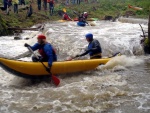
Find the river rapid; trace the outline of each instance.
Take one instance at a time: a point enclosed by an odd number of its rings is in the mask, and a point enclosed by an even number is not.
[[[47,37],[47,40],[56,48],[58,56],[58,61],[63,61],[77,54],[84,52],[84,48],[86,48],[88,44],[85,39],[85,34],[90,32],[94,34],[94,38],[98,40],[101,44],[103,53],[103,57],[111,56],[117,52],[121,52],[122,56],[118,56],[109,61],[106,65],[102,65],[93,70],[85,72],[60,75],[57,75],[61,81],[60,85],[57,87],[51,83],[38,81],[33,83],[32,81],[23,78],[17,77],[5,71],[0,67],[0,113],[69,113],[150,113],[150,55],[144,55],[140,43],[140,36],[142,33],[140,26],[137,24],[114,22],[97,21],[92,23],[93,25],[95,24],[97,26],[92,26],[80,27],[76,25],[76,22],[56,22],[44,23],[45,25],[44,32]],[[37,41],[36,36],[42,32],[36,31],[25,31],[21,34],[22,40],[14,40],[14,36],[10,36],[0,37],[0,57],[11,58],[16,58],[26,52],[28,52],[27,48],[24,47],[24,42],[32,45]],[[19,60],[31,61],[31,57],[23,57]],[[143,28],[147,30],[147,25],[142,24]],[[88,54],[87,56],[80,58],[81,59],[85,59],[89,58]],[[31,38],[28,40],[23,40],[26,38]]]

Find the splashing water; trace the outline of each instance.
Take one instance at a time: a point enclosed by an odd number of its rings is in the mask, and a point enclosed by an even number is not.
[[[87,45],[84,35],[89,32],[94,33],[94,38],[100,41],[102,48],[103,52],[103,56],[110,56],[117,52],[121,52],[122,56],[118,56],[111,59],[106,65],[100,66],[95,70],[79,73],[66,74],[62,75],[58,75],[61,81],[60,87],[56,87],[49,83],[44,82],[32,83],[32,81],[17,77],[7,73],[0,67],[0,111],[3,113],[23,113],[27,112],[38,113],[70,113],[74,112],[79,113],[99,113],[104,112],[113,113],[142,112],[149,113],[150,108],[149,105],[149,92],[150,94],[149,85],[150,85],[149,78],[150,70],[149,72],[150,64],[149,56],[143,56],[143,52],[141,47],[139,43],[140,39],[139,35],[142,34],[141,30],[138,24],[131,24],[127,23],[98,21],[93,23],[97,26],[78,27],[75,22],[66,22],[62,23],[54,22],[45,24],[45,30],[44,32],[47,37],[47,40],[56,48],[59,60],[62,61],[69,57],[83,52]],[[37,41],[36,36],[42,32],[25,32],[21,35],[23,39],[27,38],[28,36],[29,40],[13,40],[13,36],[0,37],[0,56],[10,58],[16,58],[21,55],[23,60],[29,61],[32,59],[29,57],[24,57],[23,53],[28,51],[24,46],[24,42],[33,45]],[[88,55],[80,59],[88,59]],[[134,56],[135,52],[138,56]],[[146,27],[145,25],[142,26]]]

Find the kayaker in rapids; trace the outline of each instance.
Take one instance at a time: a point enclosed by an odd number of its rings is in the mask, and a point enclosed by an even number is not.
[[[72,20],[69,15],[65,12],[63,15],[63,20],[65,20],[72,21]]]
[[[88,15],[88,13],[87,12],[83,12],[85,13],[80,13],[82,14],[78,15],[78,18],[79,22],[83,22],[89,24],[86,22]]]
[[[90,57],[90,59],[97,59],[102,58],[102,51],[101,46],[98,40],[94,39],[93,38],[93,34],[89,33],[85,35],[87,42],[89,43],[88,46],[87,50],[83,53],[79,55],[76,55],[76,57],[80,57],[85,55],[89,53]]]
[[[30,44],[25,43],[24,46],[26,47],[30,47],[33,51],[38,50],[38,51],[41,56],[37,56],[40,58],[38,59],[34,56],[32,57],[32,61],[35,62],[39,62],[37,61],[44,62],[48,62],[48,66],[47,71],[50,70],[53,62],[57,61],[57,56],[55,51],[52,45],[46,41],[46,36],[42,34],[38,35],[37,39],[37,43],[36,43],[32,46],[28,45]]]

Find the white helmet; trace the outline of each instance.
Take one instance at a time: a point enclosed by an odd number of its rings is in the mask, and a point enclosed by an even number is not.
[[[84,12],[84,14],[87,14],[87,12]]]

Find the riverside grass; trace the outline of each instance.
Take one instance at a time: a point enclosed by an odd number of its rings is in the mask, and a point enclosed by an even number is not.
[[[55,21],[60,19],[63,18],[59,16],[57,12],[60,10],[63,10],[64,7],[71,18],[77,17],[76,16],[73,12],[73,11],[82,12],[87,12],[90,14],[89,17],[99,18],[99,20],[103,19],[105,16],[106,15],[115,16],[119,14],[122,15],[124,15],[126,11],[133,11],[135,14],[134,18],[148,18],[148,17],[150,10],[150,4],[149,0],[97,0],[97,2],[91,2],[94,0],[89,0],[89,3],[86,3],[82,1],[80,5],[74,4],[65,5],[65,1],[63,0],[58,0],[55,2],[54,15],[50,17],[48,9],[47,11],[43,10],[43,8],[43,6],[41,11],[39,11],[37,9],[37,4],[35,0],[32,5],[33,7],[33,14],[30,18],[26,18],[26,10],[19,10],[19,12],[17,15],[13,13],[13,8],[12,11],[11,10],[10,15],[6,15],[5,12],[6,11],[0,11],[0,14],[3,20],[7,21],[7,25],[4,25],[6,30],[6,26],[13,27],[19,26],[20,27],[29,27],[35,25],[35,24],[50,21]],[[143,8],[143,10],[141,11],[137,11],[128,8],[128,4],[139,7]],[[29,0],[25,0],[27,6],[28,4],[29,6]],[[7,35],[11,32],[6,32],[8,33],[0,34],[1,35]],[[1,4],[3,0],[0,0]],[[3,28],[2,29],[3,31]]]

